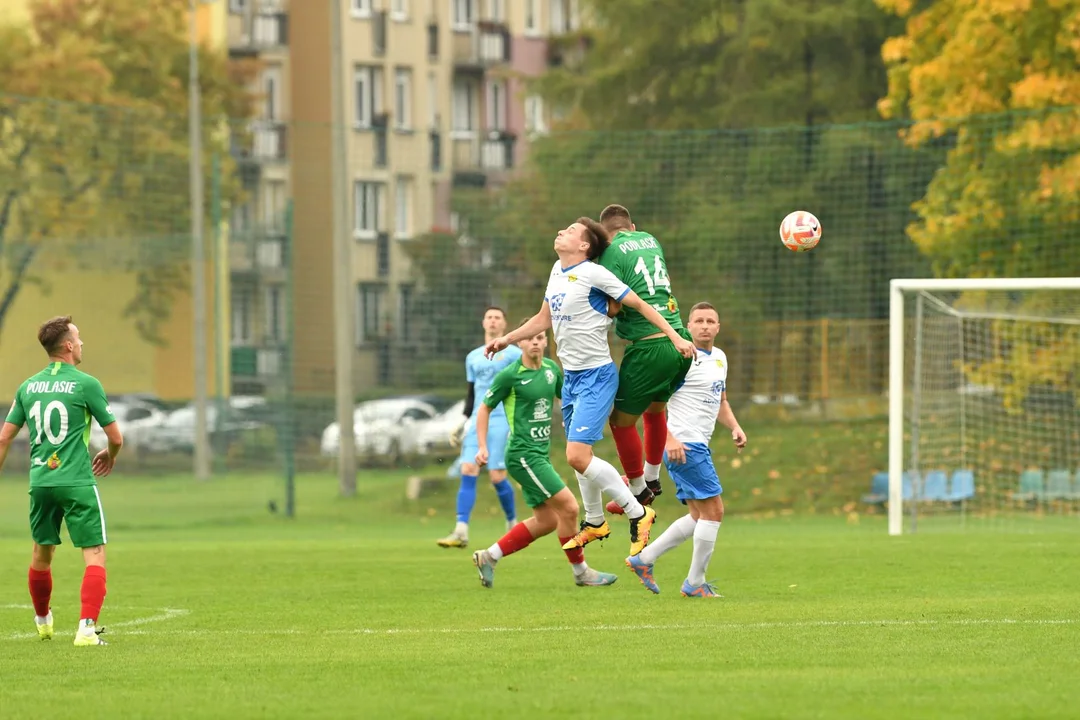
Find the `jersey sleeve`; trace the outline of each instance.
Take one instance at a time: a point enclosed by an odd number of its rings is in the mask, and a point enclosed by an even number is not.
[[[22,391],[22,387],[20,385],[6,418],[6,422],[19,426],[25,425],[26,420],[25,411],[20,400]]]
[[[496,407],[508,397],[512,388],[513,380],[513,365],[501,371],[495,376],[482,401],[488,408],[493,409]]]
[[[114,423],[116,419],[111,410],[101,383],[95,378],[86,378],[83,383],[84,400],[90,413],[102,428]]]
[[[592,276],[592,286],[609,297],[617,301],[621,301],[630,291],[629,287],[615,276],[611,271],[600,265],[594,265]]]
[[[475,383],[476,379],[473,361],[473,356],[471,352],[465,358],[466,379],[468,383]]]

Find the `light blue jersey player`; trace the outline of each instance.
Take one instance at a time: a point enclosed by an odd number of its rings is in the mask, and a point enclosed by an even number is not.
[[[468,524],[476,499],[476,485],[480,469],[475,460],[479,447],[476,431],[476,411],[496,374],[519,359],[522,353],[519,347],[515,345],[502,350],[489,360],[485,355],[485,345],[475,349],[466,356],[466,377],[468,385],[463,424],[451,436],[455,444],[460,437],[462,448],[460,459],[461,477],[457,500],[457,522],[451,534],[437,541],[439,546],[465,548],[468,544]],[[490,458],[487,464],[488,473],[506,517],[508,529],[516,523],[514,492],[506,473],[505,454],[509,433],[509,425],[502,405],[491,412],[488,434],[488,446]],[[506,314],[500,307],[488,307],[484,315],[485,344],[505,332],[507,325]]]
[[[717,422],[730,429],[733,442],[740,453],[747,440],[728,402],[726,393],[728,366],[725,353],[714,345],[719,326],[718,312],[709,303],[697,303],[691,310],[687,325],[697,349],[697,354],[682,384],[667,403],[668,438],[664,460],[676,487],[676,497],[689,507],[689,513],[675,521],[639,555],[628,557],[625,561],[649,591],[660,593],[653,575],[653,564],[663,554],[693,536],[693,552],[690,571],[681,588],[681,595],[691,597],[721,597],[705,577],[723,515],[722,489],[709,446]]]
[[[610,304],[618,302],[636,310],[668,337],[687,359],[693,355],[693,345],[678,334],[663,317],[607,269],[594,262],[610,244],[605,228],[589,218],[581,218],[558,233],[553,246],[559,259],[551,269],[541,311],[518,329],[487,344],[489,356],[551,327],[565,376],[562,399],[562,413],[567,440],[566,459],[576,472],[586,516],[579,533],[562,546],[565,551],[611,535],[603,513],[602,492],[608,493],[624,511],[629,520],[632,556],[648,544],[649,531],[656,514],[651,508],[643,507],[622,480],[619,470],[593,453],[593,445],[602,438],[604,426],[608,423],[619,382],[617,369],[612,359],[608,342]]]

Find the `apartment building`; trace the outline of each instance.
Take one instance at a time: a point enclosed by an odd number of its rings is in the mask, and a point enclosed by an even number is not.
[[[352,275],[354,279],[355,386],[358,391],[394,382],[395,350],[418,340],[410,319],[417,283],[409,263],[408,244],[430,229],[450,227],[453,189],[501,182],[525,159],[530,135],[546,131],[548,113],[538,98],[528,97],[521,76],[541,74],[549,62],[547,36],[576,28],[577,0],[341,0],[344,118],[331,114],[330,5],[328,0],[229,0],[229,52],[261,59],[261,112],[234,147],[251,200],[234,210],[231,309],[234,384],[257,389],[278,374],[288,321],[285,267],[290,249],[285,246],[285,210],[291,198],[293,210],[293,374],[297,392],[320,395],[333,389],[333,274],[331,130],[335,123],[345,124]]]

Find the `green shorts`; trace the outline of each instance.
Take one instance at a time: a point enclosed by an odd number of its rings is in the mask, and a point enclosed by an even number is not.
[[[95,547],[106,544],[105,520],[97,485],[58,487],[31,487],[30,492],[30,523],[32,539],[37,545],[50,546],[61,544],[60,532],[61,522],[65,522],[73,545],[79,548]]]
[[[507,473],[520,485],[524,499],[529,508],[535,508],[548,500],[566,487],[547,456],[538,453],[518,454],[510,452],[507,457]]]
[[[614,404],[614,409],[635,416],[643,414],[653,402],[667,402],[685,378],[693,361],[683,357],[666,336],[634,342],[626,347],[619,372],[619,384]],[[687,331],[683,329],[677,332],[687,340],[692,339]]]

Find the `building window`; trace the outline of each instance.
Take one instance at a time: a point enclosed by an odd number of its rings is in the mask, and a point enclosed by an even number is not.
[[[230,13],[235,14],[244,14],[246,7],[246,0],[229,0],[228,7]]]
[[[381,68],[369,66],[356,66],[354,75],[355,127],[363,129],[372,128],[372,117],[382,112],[382,85],[383,77]]]
[[[360,181],[354,183],[354,238],[371,240],[375,238],[382,224],[381,220],[383,187],[380,183]]]
[[[351,0],[350,8],[352,17],[357,18],[370,18],[372,13],[372,0]]]
[[[414,297],[414,286],[411,284],[402,284],[399,286],[398,299],[398,319],[397,326],[399,339],[407,341],[411,338],[412,334],[411,322],[413,309]]]
[[[496,23],[503,23],[505,20],[505,11],[504,0],[487,0],[488,11],[487,18],[489,20]]]
[[[280,234],[284,233],[286,201],[286,182],[279,180],[270,180],[263,185],[262,220],[264,229],[268,232],[275,234]]]
[[[276,343],[285,341],[285,320],[284,291],[281,285],[273,285],[266,288],[265,301],[267,340]]]
[[[400,21],[406,21],[409,15],[408,0],[392,0],[390,13],[393,20]]]
[[[460,80],[453,85],[452,131],[459,133],[473,133],[476,129],[476,119],[475,115],[476,93],[475,87],[471,82]]]
[[[380,336],[380,324],[382,299],[384,288],[383,284],[369,283],[360,283],[357,288],[356,327],[356,338],[358,346],[374,341]]]
[[[507,100],[506,82],[502,80],[490,80],[487,87],[487,130],[492,131],[503,131],[506,127],[506,109]]]
[[[525,33],[528,35],[540,35],[539,13],[538,4],[539,0],[523,0],[525,5],[524,12],[524,21]]]
[[[265,120],[275,121],[280,119],[282,102],[281,95],[281,68],[276,66],[266,67],[263,73],[263,116]]]
[[[557,35],[565,34],[568,30],[567,23],[567,10],[565,0],[552,0],[550,6],[550,35]]]
[[[251,325],[252,295],[251,287],[233,284],[230,294],[231,320],[231,341],[233,345],[247,345],[251,343],[252,330]]]
[[[397,129],[407,130],[412,127],[411,105],[412,101],[412,71],[404,68],[398,68],[395,72],[395,103],[394,122]]]
[[[457,31],[472,31],[475,20],[475,0],[452,0],[453,5],[452,12],[452,28]]]
[[[395,237],[399,239],[406,239],[412,236],[411,210],[412,204],[412,179],[400,176],[396,181],[395,188]]]
[[[547,132],[547,127],[542,97],[536,96],[528,96],[525,100],[525,127],[527,132],[531,133],[542,134]]]

